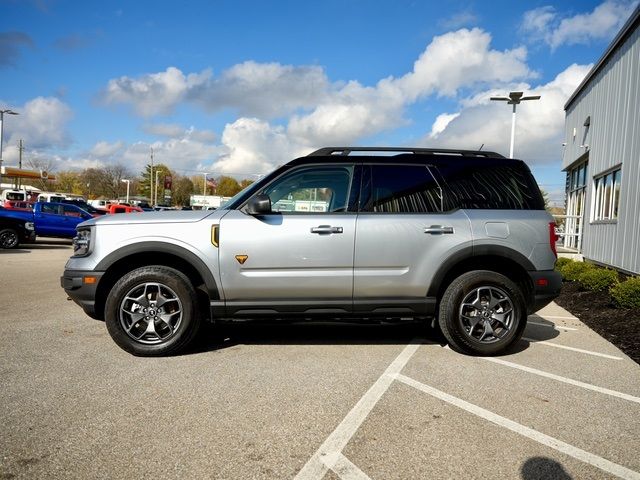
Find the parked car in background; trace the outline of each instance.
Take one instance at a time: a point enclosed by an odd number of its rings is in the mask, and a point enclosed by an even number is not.
[[[49,202],[36,202],[32,212],[25,211],[4,209],[0,212],[0,218],[9,218],[20,219],[33,224],[36,236],[45,236],[65,238],[74,238],[77,225],[82,222],[94,218],[91,214],[74,205],[61,203]]]
[[[8,209],[13,209],[18,210],[29,211],[33,210],[34,202],[20,201],[10,200],[6,200],[3,206]]]
[[[103,208],[97,208],[82,199],[64,199],[61,203],[73,204],[79,207],[88,212],[95,217],[108,214],[108,211]]]
[[[11,216],[7,216],[3,214],[6,209],[4,207],[0,207],[0,249],[9,249],[16,248],[22,243],[30,243],[34,242],[36,237],[33,222],[24,218],[16,218]]]
[[[132,213],[141,212],[145,211],[141,208],[136,206],[132,206],[125,204],[110,204],[107,208],[107,213],[111,214]]]

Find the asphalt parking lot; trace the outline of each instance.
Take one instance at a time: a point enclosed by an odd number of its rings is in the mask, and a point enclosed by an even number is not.
[[[136,358],[120,350],[108,336],[104,324],[87,318],[78,306],[67,300],[58,280],[71,249],[68,242],[52,241],[13,251],[0,251],[0,478],[237,478],[364,479],[476,478],[569,479],[640,478],[640,366],[565,311],[553,304],[530,318],[524,338],[510,354],[495,358],[476,358],[458,354],[441,345],[437,336],[420,325],[233,325],[202,339],[190,354],[168,358]]]

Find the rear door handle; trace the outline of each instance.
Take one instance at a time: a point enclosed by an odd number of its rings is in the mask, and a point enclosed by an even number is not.
[[[449,234],[453,234],[454,232],[454,228],[449,226],[433,225],[429,226],[424,229],[424,233],[430,234],[432,235]]]
[[[329,225],[321,225],[317,227],[313,227],[310,229],[311,233],[320,234],[326,234],[343,233],[343,227],[333,227]]]

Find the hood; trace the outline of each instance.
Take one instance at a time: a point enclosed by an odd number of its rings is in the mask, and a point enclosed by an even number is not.
[[[78,226],[107,225],[119,225],[168,223],[191,223],[200,221],[206,218],[221,218],[228,210],[204,210],[202,211],[167,211],[139,212],[115,214],[104,215],[100,217],[97,217],[82,223]]]

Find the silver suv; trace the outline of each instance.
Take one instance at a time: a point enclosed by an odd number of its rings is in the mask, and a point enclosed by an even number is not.
[[[555,226],[533,177],[524,162],[485,151],[347,147],[325,148],[287,163],[245,189],[218,210],[160,212],[106,216],[79,224],[72,255],[60,280],[67,294],[93,318],[104,319],[110,335],[121,348],[137,356],[171,355],[185,348],[194,339],[202,323],[241,318],[303,319],[414,318],[436,321],[454,350],[486,356],[502,351],[520,338],[528,316],[558,296],[561,280],[555,269]]]

